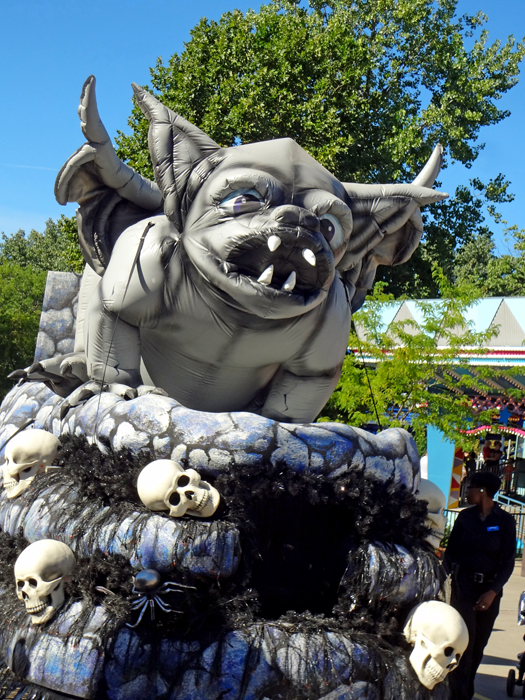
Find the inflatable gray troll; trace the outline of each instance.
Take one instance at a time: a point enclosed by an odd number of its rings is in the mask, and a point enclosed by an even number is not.
[[[352,311],[359,308],[373,282],[377,266],[405,263],[418,245],[422,231],[420,206],[444,199],[447,195],[430,189],[440,168],[442,147],[437,146],[429,162],[412,184],[372,185],[342,183],[289,138],[224,148],[138,86],[133,86],[138,103],[149,121],[149,146],[156,184],[139,175],[119,159],[98,114],[93,75],[84,84],[79,111],[84,135],[88,141],[66,162],[57,179],[55,194],[60,203],[76,201],[80,243],[88,266],[82,285],[74,353],[40,362],[17,376],[47,382],[59,395],[69,396],[69,406],[103,388],[130,395],[160,389],[187,407],[211,412],[251,411],[282,422],[309,422],[315,419],[337,384],[347,346]]]

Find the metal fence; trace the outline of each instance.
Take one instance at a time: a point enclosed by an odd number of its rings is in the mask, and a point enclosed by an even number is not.
[[[516,556],[522,556],[525,538],[525,503],[508,496],[498,493],[495,500],[502,509],[510,513],[514,517],[516,524],[517,541]],[[459,512],[459,510],[445,510],[444,512],[447,518],[446,533],[449,533],[453,526]]]

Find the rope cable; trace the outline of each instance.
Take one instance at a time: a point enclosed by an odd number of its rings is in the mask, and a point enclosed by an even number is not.
[[[373,406],[377,421],[380,430],[384,430],[380,420],[370,379],[361,344],[356,325],[352,319],[352,326],[353,326],[358,345],[359,351],[364,368],[367,381]]]
[[[111,336],[101,381],[101,389],[99,396],[93,434],[95,438],[98,422],[101,400],[108,363],[114,339],[124,302],[131,280],[134,271],[138,263],[145,240],[146,236],[149,231],[156,223],[149,221],[146,226],[141,236],[124,291],[120,308],[116,316],[115,322]]]

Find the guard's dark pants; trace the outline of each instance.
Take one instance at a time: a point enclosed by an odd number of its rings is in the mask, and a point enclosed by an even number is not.
[[[460,661],[458,668],[452,671],[448,676],[452,700],[471,700],[474,695],[474,679],[483,656],[483,652],[491,633],[496,619],[499,613],[501,594],[497,595],[489,609],[485,611],[475,612],[473,607],[481,595],[490,589],[490,583],[475,583],[460,574],[453,587],[451,604],[462,616],[467,626],[469,634],[469,644]]]

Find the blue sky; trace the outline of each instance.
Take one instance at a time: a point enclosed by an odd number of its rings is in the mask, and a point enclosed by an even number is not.
[[[180,52],[190,37],[190,30],[202,16],[217,20],[222,13],[237,7],[244,11],[250,7],[259,8],[259,3],[246,0],[201,0],[195,3],[176,0],[90,0],[89,4],[70,0],[4,0],[0,14],[3,27],[0,55],[3,100],[0,112],[0,231],[10,234],[21,228],[43,230],[46,219],[73,214],[76,205],[58,206],[53,197],[54,179],[63,162],[83,141],[76,112],[81,87],[87,75],[96,74],[100,112],[111,136],[119,129],[125,131],[131,108],[131,82],[146,84],[149,80],[149,69],[160,55],[166,60],[175,52]],[[504,209],[506,219],[525,228],[525,140],[524,136],[525,85],[523,80],[499,103],[513,115],[500,124],[481,131],[481,139],[487,145],[470,172],[458,167],[442,173],[442,189],[452,192],[457,184],[473,176],[488,179],[502,171],[511,181],[516,200]],[[459,0],[458,13],[482,11],[489,16],[490,41],[503,40],[511,33],[520,40],[525,34],[525,0]],[[498,244],[501,251],[506,247],[500,237]]]

